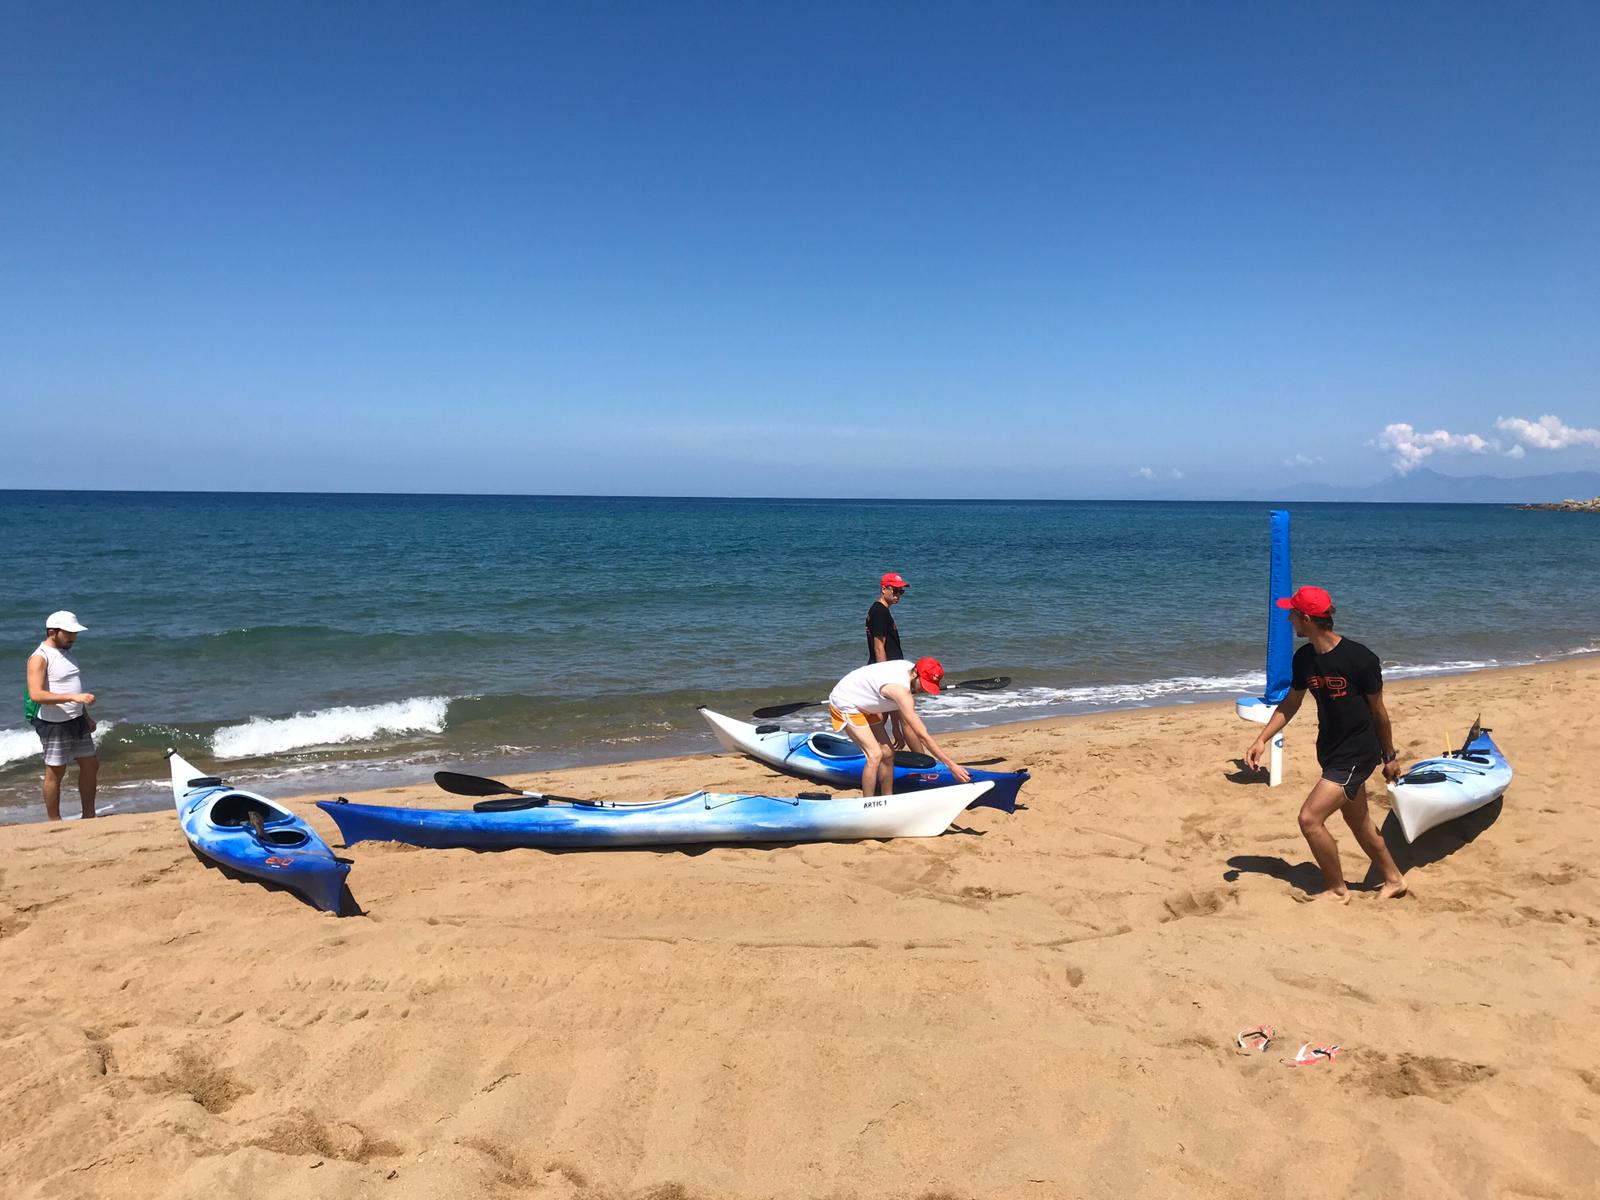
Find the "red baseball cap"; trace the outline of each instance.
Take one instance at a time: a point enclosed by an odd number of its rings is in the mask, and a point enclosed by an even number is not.
[[[921,680],[924,691],[931,695],[938,695],[940,691],[940,685],[944,676],[944,669],[939,661],[930,657],[923,657],[916,662],[914,668],[916,674]]]
[[[1312,586],[1305,586],[1296,590],[1291,597],[1277,599],[1276,604],[1278,608],[1295,610],[1312,617],[1325,617],[1334,608],[1328,592],[1323,589]]]
[[[881,586],[891,587],[905,589],[909,587],[908,583],[901,575],[896,572],[888,572],[883,575],[880,582]]]

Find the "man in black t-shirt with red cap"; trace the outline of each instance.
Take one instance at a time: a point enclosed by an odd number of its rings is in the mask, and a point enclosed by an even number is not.
[[[898,572],[891,571],[882,575],[880,582],[880,595],[869,608],[866,618],[868,664],[904,659],[897,627],[890,610],[903,596],[910,585]],[[898,749],[908,748],[907,728],[900,722],[898,712],[889,715],[889,731],[892,745]],[[910,748],[921,751],[922,747],[918,745]]]
[[[1405,894],[1406,883],[1369,814],[1365,784],[1381,763],[1384,776],[1391,781],[1400,776],[1390,720],[1383,700],[1381,662],[1369,648],[1333,632],[1334,607],[1327,591],[1316,587],[1301,587],[1290,597],[1277,599],[1278,607],[1287,609],[1295,635],[1308,640],[1294,655],[1291,688],[1244,757],[1252,769],[1259,768],[1263,751],[1298,711],[1308,690],[1315,696],[1319,723],[1317,753],[1322,775],[1299,811],[1299,825],[1325,878],[1326,888],[1318,897],[1345,903],[1350,899],[1335,841],[1324,824],[1334,811],[1340,811],[1359,844],[1384,877],[1379,896],[1392,899]]]

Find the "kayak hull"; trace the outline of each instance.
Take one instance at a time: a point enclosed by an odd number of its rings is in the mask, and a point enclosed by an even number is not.
[[[195,851],[215,863],[248,876],[293,890],[321,909],[339,914],[349,865],[337,860],[328,846],[303,819],[265,797],[237,789],[197,769],[174,752],[168,752],[174,800],[182,830]],[[251,812],[261,817],[263,830],[259,836],[249,819]]]
[[[1462,749],[1445,756],[1419,761],[1389,787],[1392,806],[1408,843],[1437,826],[1483,807],[1504,794],[1512,779],[1514,770],[1486,731],[1477,735]]]
[[[836,787],[855,788],[860,785],[866,756],[847,736],[824,732],[801,733],[781,730],[774,726],[758,726],[699,707],[699,711],[723,747],[742,753],[783,772]],[[909,755],[903,752],[896,756],[894,794],[951,786],[956,781],[947,767],[925,755]],[[971,782],[987,782],[995,785],[972,803],[1013,812],[1021,785],[1030,778],[1029,771],[991,772],[970,768]]]
[[[555,802],[506,811],[432,810],[323,801],[317,803],[337,824],[347,846],[363,841],[388,841],[438,849],[573,848],[635,847],[752,842],[770,843],[840,841],[938,836],[989,785],[976,783],[913,794],[855,799],[766,796],[702,791],[652,804],[584,803]]]

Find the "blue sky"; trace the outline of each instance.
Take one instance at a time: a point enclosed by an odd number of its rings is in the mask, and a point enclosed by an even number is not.
[[[1208,496],[1296,479],[1366,484],[1400,467],[1508,475],[1600,467],[1600,7],[1590,4],[574,4],[8,4],[0,13],[0,398],[11,412],[0,486],[859,496]]]

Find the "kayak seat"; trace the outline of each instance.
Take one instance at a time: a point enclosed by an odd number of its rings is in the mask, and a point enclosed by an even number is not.
[[[936,759],[929,755],[903,750],[895,752],[894,761],[896,766],[919,770],[930,770],[936,768],[938,764]]]

